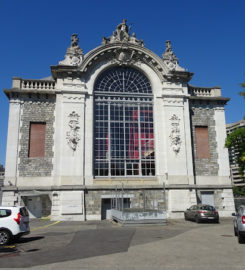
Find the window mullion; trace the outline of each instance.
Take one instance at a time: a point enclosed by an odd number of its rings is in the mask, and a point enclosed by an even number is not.
[[[108,176],[111,176],[111,119],[110,115],[111,117],[110,112],[111,102],[108,102]]]
[[[138,138],[139,142],[138,140],[139,148],[139,176],[143,175],[142,174],[141,161],[141,133],[140,118],[140,104],[138,104]]]
[[[125,103],[123,103],[123,125],[124,141],[124,176],[126,176],[127,175],[126,170],[126,151],[127,147],[126,142],[126,126],[125,111]]]
[[[98,135],[95,139],[97,145],[94,151],[98,151],[98,160],[94,161],[97,167],[96,176],[119,176],[124,177],[137,175],[140,177],[149,175],[149,171],[155,166],[155,161],[152,147],[154,145],[154,136],[147,133],[152,132],[150,126],[153,119],[149,120],[150,108],[146,104],[153,104],[152,97],[152,91],[150,83],[147,79],[141,72],[128,67],[115,67],[107,71],[100,76],[96,82],[94,89],[95,97],[95,103],[105,102],[107,109],[103,105],[104,111],[98,110],[94,112],[98,118],[101,127],[96,127],[99,131]],[[123,108],[118,108],[115,104],[120,104]],[[103,126],[103,139],[100,135]],[[103,114],[107,111],[107,119]],[[144,153],[149,150],[149,155]],[[106,147],[106,157],[104,152]],[[136,110],[138,114],[136,119]],[[107,167],[108,173],[105,172]],[[126,170],[131,166],[130,170]],[[129,112],[127,107],[130,107]],[[148,107],[148,109],[143,108]],[[102,154],[103,147],[103,156]]]

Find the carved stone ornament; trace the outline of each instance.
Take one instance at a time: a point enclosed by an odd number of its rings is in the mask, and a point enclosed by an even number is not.
[[[59,62],[59,66],[60,65],[77,66],[81,64],[83,60],[83,56],[84,57],[82,49],[80,48],[78,44],[79,40],[77,36],[77,34],[73,34],[71,38],[71,44],[69,48],[68,48],[66,53],[65,58],[64,60]]]
[[[76,151],[77,146],[80,139],[79,130],[80,129],[79,122],[79,118],[80,116],[74,111],[68,116],[69,118],[69,122],[68,124],[71,130],[66,133],[66,137],[68,144],[73,151]]]
[[[138,40],[135,33],[132,33],[132,35],[129,33],[132,26],[131,24],[129,27],[128,27],[126,23],[126,19],[123,19],[122,23],[119,24],[116,29],[111,36],[107,38],[105,37],[103,37],[102,41],[102,45],[106,45],[106,44],[119,42],[126,43],[132,43],[136,44],[140,46],[144,46],[143,40]]]
[[[183,71],[184,69],[179,66],[178,63],[178,59],[172,49],[172,46],[170,41],[168,39],[166,42],[166,48],[163,54],[162,53],[162,58],[164,62],[170,70],[179,70]]]
[[[171,123],[171,132],[169,137],[171,141],[171,146],[176,155],[177,154],[181,151],[180,150],[182,141],[181,142],[180,133],[180,127],[179,121],[180,123],[180,117],[179,119],[174,113],[170,119]]]
[[[115,51],[115,56],[113,60],[113,63],[115,63],[121,66],[122,65],[129,65],[135,63],[136,59],[134,59],[135,52],[134,50],[130,50],[126,48],[122,48]]]

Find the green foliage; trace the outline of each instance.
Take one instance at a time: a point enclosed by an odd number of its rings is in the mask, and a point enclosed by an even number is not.
[[[240,93],[239,91],[239,95],[243,96],[245,100],[245,91],[241,91]],[[245,83],[241,83],[241,85],[240,83],[241,87],[245,88]]]
[[[241,196],[245,196],[245,186],[241,187],[235,186],[233,188],[233,193],[235,197]]]
[[[225,144],[225,148],[226,147],[230,149],[232,148],[235,150],[236,154],[236,163],[238,164],[239,168],[239,172],[242,178],[243,176],[244,178],[245,162],[245,127],[243,127],[237,129],[227,136]]]

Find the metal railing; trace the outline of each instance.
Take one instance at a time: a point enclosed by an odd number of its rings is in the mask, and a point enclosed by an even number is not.
[[[120,187],[116,186],[115,189],[115,194],[111,199],[111,209],[115,209],[123,212],[125,211],[129,212],[130,211],[140,211],[144,212],[151,211],[166,211],[166,194],[165,187],[164,183],[162,189],[142,189],[137,191],[131,192],[127,190],[125,193],[125,189],[123,183]]]

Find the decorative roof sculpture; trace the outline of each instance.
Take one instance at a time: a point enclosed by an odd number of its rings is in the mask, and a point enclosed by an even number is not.
[[[102,45],[106,45],[106,44],[119,42],[124,43],[133,43],[142,46],[144,46],[143,40],[139,40],[136,38],[136,34],[134,32],[131,36],[130,33],[129,34],[132,25],[128,26],[126,23],[126,19],[123,19],[122,23],[118,24],[116,29],[111,36],[107,38],[105,37],[103,37],[102,41]]]
[[[71,44],[69,48],[68,48],[66,53],[65,58],[64,60],[59,62],[59,66],[60,65],[77,66],[80,65],[83,60],[84,55],[82,50],[79,46],[78,44],[79,40],[76,33],[71,36]]]
[[[163,54],[162,53],[162,58],[165,63],[170,70],[172,70],[183,71],[184,69],[178,65],[178,59],[172,49],[172,46],[170,40],[167,40],[166,43],[166,48]]]

